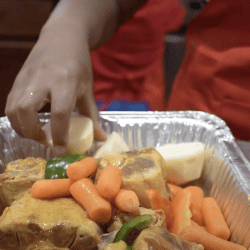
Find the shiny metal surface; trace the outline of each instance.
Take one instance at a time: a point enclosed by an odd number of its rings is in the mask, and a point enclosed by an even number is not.
[[[199,141],[206,145],[205,160],[205,165],[201,178],[193,183],[201,186],[207,195],[212,196],[216,199],[220,206],[232,233],[231,241],[236,242],[250,249],[250,208],[247,196],[250,192],[250,163],[237,144],[232,134],[224,121],[213,115],[202,112],[190,111],[185,111],[181,112],[100,112],[101,122],[108,135],[114,131],[118,132],[125,140],[131,149],[140,149],[147,146],[159,146],[169,143],[175,143]],[[0,164],[1,170],[3,173],[5,164],[10,161],[29,156],[38,156],[50,159],[50,150],[45,146],[30,140],[20,138],[11,128],[6,116],[0,119],[0,138],[1,142],[0,155]],[[40,118],[44,124],[48,122],[50,114],[41,114]]]

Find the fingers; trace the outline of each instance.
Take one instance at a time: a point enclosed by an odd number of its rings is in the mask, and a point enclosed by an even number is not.
[[[77,103],[77,107],[80,113],[81,114],[86,116],[92,119],[94,128],[94,137],[96,140],[100,140],[103,141],[107,139],[105,133],[101,127],[101,126],[99,118],[99,114],[98,110],[93,93],[91,90],[85,92],[84,96],[78,98]]]
[[[53,151],[54,155],[59,156],[63,155],[67,148],[68,142],[70,124],[70,120],[71,114],[76,102],[76,98],[74,94],[67,88],[64,89],[62,88],[61,92],[57,90],[58,91],[53,91],[51,99],[51,131],[53,143]]]
[[[18,135],[35,140],[40,141],[45,141],[45,135],[41,128],[41,123],[38,117],[37,112],[41,104],[45,102],[44,95],[37,94],[32,92],[24,91],[21,93],[23,98],[19,98],[20,94],[18,91],[15,91],[9,95],[7,100],[5,112],[11,124],[12,128],[16,131]]]

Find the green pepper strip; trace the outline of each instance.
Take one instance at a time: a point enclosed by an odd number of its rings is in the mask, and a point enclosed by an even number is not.
[[[45,168],[45,179],[57,179],[68,178],[66,172],[67,166],[71,163],[78,161],[79,161],[85,158],[85,154],[81,154],[77,153],[75,154],[70,154],[62,157],[54,158],[48,161]]]
[[[126,238],[131,231],[131,230],[135,228],[138,229],[143,229],[147,227],[151,222],[153,218],[151,215],[147,214],[146,215],[142,215],[135,218],[130,221],[127,222],[123,224],[123,225],[117,233],[114,239],[113,243],[114,243],[118,242],[122,240],[125,241]]]
[[[132,250],[132,246],[127,246],[126,250]]]

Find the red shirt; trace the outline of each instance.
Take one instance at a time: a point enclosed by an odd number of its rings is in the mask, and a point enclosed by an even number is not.
[[[184,61],[174,84],[172,92],[167,108],[169,110],[199,110],[215,114],[225,120],[228,125],[237,139],[250,140],[250,0],[211,0],[201,12],[190,24],[187,31],[187,42],[186,55]]]
[[[136,12],[134,16],[120,28],[116,34],[103,46],[97,50],[91,53],[94,77],[94,91],[96,100],[104,99],[108,101],[115,99],[144,100],[149,102],[152,110],[164,110],[164,83],[165,81],[163,63],[164,37],[167,32],[177,29],[181,26],[184,20],[185,14],[184,8],[180,5],[179,0],[149,0],[144,6]]]

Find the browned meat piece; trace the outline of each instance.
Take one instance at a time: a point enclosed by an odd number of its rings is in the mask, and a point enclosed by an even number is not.
[[[37,242],[29,246],[26,250],[69,250],[69,248],[60,248],[53,246],[50,242],[44,241],[41,241]]]
[[[123,188],[135,191],[138,195],[141,206],[148,208],[152,207],[151,206],[150,202],[144,190],[153,189],[158,190],[161,195],[166,198],[170,198],[170,190],[167,185],[165,181],[166,178],[162,176],[162,168],[164,168],[165,161],[155,148],[149,147],[139,151],[131,151],[123,153],[119,155],[113,156],[107,156],[99,160],[99,170],[103,168],[108,164],[117,166],[121,169],[123,178]],[[97,173],[95,182],[98,178],[98,173]]]
[[[44,178],[44,176],[46,161],[46,159],[29,157],[25,159],[20,159],[16,161],[7,164],[5,172],[2,174],[0,174],[0,199],[3,207],[7,207],[11,205],[14,201],[21,198],[25,194],[30,192],[30,189],[34,182],[40,179]]]
[[[133,246],[133,250],[142,250],[140,249],[149,250],[204,250],[204,248],[202,245],[187,241],[182,239],[175,235],[168,232],[167,229],[156,227],[152,228],[148,228],[143,230],[134,242]]]
[[[116,210],[114,211],[114,215],[109,226],[107,231],[110,232],[118,230],[123,224],[129,221],[138,216],[148,214],[152,215],[153,219],[149,226],[147,227],[161,227],[165,228],[166,226],[166,222],[165,215],[163,211],[164,210],[153,210],[141,207],[140,206],[138,214],[126,213],[119,210]]]
[[[96,223],[89,219],[85,210],[72,198],[63,198],[51,200],[40,200],[32,198],[30,194],[26,194],[21,199],[17,200],[9,207],[5,209],[3,214],[0,218],[0,249],[11,250],[21,250],[25,249],[32,244],[34,244],[40,240],[47,241],[58,248],[68,248],[71,250],[98,250],[97,244],[99,244],[101,240],[101,229]]]

